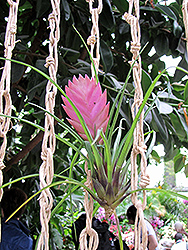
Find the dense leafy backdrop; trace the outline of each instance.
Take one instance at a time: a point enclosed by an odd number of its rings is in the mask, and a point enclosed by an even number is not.
[[[181,151],[182,147],[188,148],[188,119],[187,115],[188,107],[188,85],[185,73],[176,69],[174,76],[167,74],[161,77],[147,103],[146,108],[151,108],[145,119],[144,129],[146,133],[153,131],[147,141],[149,145],[156,134],[155,145],[163,143],[165,152],[165,161],[173,160],[176,173],[184,167],[187,174],[188,169],[185,163],[186,156]],[[154,1],[140,1],[141,46],[146,46],[142,54],[142,86],[145,94],[155,77],[165,68],[165,64],[160,58],[164,55],[181,58],[179,66],[188,70],[185,31],[181,6],[183,1],[179,0],[170,3]],[[99,24],[100,32],[100,52],[101,56],[99,77],[102,87],[107,88],[109,100],[113,103],[116,93],[123,85],[130,67],[129,63],[131,59],[130,46],[131,39],[129,26],[121,16],[128,10],[128,0],[103,0],[103,10],[100,16]],[[85,41],[91,33],[91,22],[88,4],[85,0],[74,1],[70,0],[61,0],[61,21],[60,25],[61,37],[58,46],[59,61],[58,72],[58,83],[63,90],[69,79],[72,79],[73,75],[86,74],[90,75],[90,60],[87,52],[80,38],[73,28],[73,24],[82,36]],[[13,52],[13,58],[30,64],[47,73],[49,71],[44,67],[45,59],[48,55],[48,38],[49,34],[48,23],[48,16],[51,10],[50,0],[20,0],[18,19],[17,38],[18,42]],[[4,171],[4,182],[33,173],[38,173],[41,162],[40,153],[43,133],[30,125],[13,120],[13,127],[8,133],[8,142],[5,160],[7,167]],[[18,116],[43,126],[44,122],[44,112],[34,106],[25,104],[30,102],[44,107],[45,87],[47,80],[37,73],[21,65],[12,63],[11,92],[13,104],[12,116]],[[63,172],[66,177],[73,153],[67,145],[57,140],[56,151],[54,155],[55,169],[56,174]],[[132,77],[130,77],[126,89],[119,118],[125,118],[124,127],[124,132],[128,131],[132,123],[130,108],[133,101],[134,87]],[[6,1],[2,1],[0,7],[0,56],[3,56],[4,50],[3,44],[7,21],[9,7]],[[38,202],[34,198],[29,205],[27,220],[32,227],[32,234],[37,235],[40,229],[38,218]],[[61,225],[65,217],[61,217],[64,213],[65,206],[73,206],[73,211],[78,205],[83,193],[78,191],[73,195],[73,204],[67,199],[55,215],[52,224],[52,228],[59,220]],[[39,187],[38,177],[17,183],[30,195],[38,191]],[[55,115],[66,121],[66,116],[61,106],[62,100],[59,92],[56,98]],[[53,188],[54,203],[58,202],[67,192],[67,186]],[[84,177],[83,161],[74,166],[73,177],[79,181]],[[64,129],[56,123],[55,128],[57,134],[63,136]],[[78,145],[74,138],[68,134],[64,137],[71,142]],[[152,150],[151,155],[158,161],[159,157],[156,152]],[[57,230],[61,231],[61,226],[53,229],[52,234]],[[156,50],[151,57],[149,53],[152,48]],[[0,68],[4,66],[4,61],[0,60]]]

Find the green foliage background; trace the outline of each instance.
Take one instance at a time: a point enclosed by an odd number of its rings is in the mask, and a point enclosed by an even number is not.
[[[147,102],[145,109],[151,108],[145,119],[144,128],[145,134],[154,131],[146,140],[147,145],[163,144],[165,152],[165,161],[174,160],[175,173],[183,169],[188,173],[185,155],[180,152],[181,147],[188,148],[188,127],[186,117],[188,106],[188,85],[185,72],[176,69],[174,76],[167,74],[160,78]],[[155,77],[166,67],[161,59],[162,55],[172,55],[173,58],[182,57],[179,66],[188,71],[185,31],[181,7],[183,2],[179,0],[166,5],[161,2],[155,0],[150,2],[140,1],[141,46],[146,46],[142,54],[142,87],[145,94]],[[101,60],[100,64],[99,79],[102,87],[108,89],[108,98],[113,104],[118,90],[122,88],[130,67],[129,62],[132,57],[130,50],[131,35],[129,25],[123,20],[122,16],[128,9],[128,0],[104,0],[102,12],[99,19]],[[73,28],[73,24],[86,42],[90,33],[92,24],[88,7],[88,3],[84,0],[61,0],[61,16],[60,31],[61,37],[58,47],[59,64],[58,69],[58,83],[63,90],[68,81],[72,79],[73,75],[86,74],[90,75],[90,60],[86,50],[80,38]],[[48,38],[49,34],[48,23],[48,16],[51,10],[50,0],[20,0],[18,19],[17,38],[18,42],[13,52],[13,59],[28,63],[47,73],[47,69],[44,67],[45,59],[48,55]],[[6,168],[4,172],[4,183],[29,174],[38,173],[41,162],[40,154],[41,150],[41,142],[43,133],[34,127],[13,119],[13,127],[8,133],[8,143],[5,160]],[[45,87],[47,80],[36,72],[16,63],[12,63],[11,88],[11,95],[13,102],[13,116],[26,119],[40,126],[44,126],[44,111],[31,105],[25,105],[29,102],[44,107]],[[74,212],[82,210],[83,190],[77,189],[72,195],[72,200],[67,197],[59,209],[53,215],[51,222],[51,234],[56,237],[51,237],[51,249],[61,249],[66,248],[71,240],[69,226],[72,220],[71,213],[64,213],[69,209]],[[75,152],[68,145],[58,140],[54,157],[55,173],[69,177],[69,167]],[[131,111],[130,109],[133,102],[134,86],[132,77],[130,77],[124,95],[117,123],[124,117],[124,134],[129,130],[132,123]],[[38,198],[37,196],[29,204],[24,218],[31,229],[32,236],[36,239],[40,231]],[[6,1],[2,1],[0,8],[0,55],[3,56],[4,50],[3,44],[6,27],[9,7]],[[37,177],[15,183],[30,196],[39,190],[39,181]],[[54,207],[67,194],[70,187],[66,185],[53,187]],[[73,168],[72,177],[79,181],[84,181],[85,175],[83,162],[80,158]],[[55,129],[57,134],[77,147],[79,143],[56,122]],[[62,100],[59,92],[56,98],[55,115],[66,122],[66,116],[61,106]],[[154,159],[159,160],[158,154],[154,150],[150,152]],[[154,55],[149,56],[149,51],[154,47],[156,51]],[[66,241],[62,242],[62,234],[64,232]],[[4,61],[0,61],[0,68],[4,66]]]

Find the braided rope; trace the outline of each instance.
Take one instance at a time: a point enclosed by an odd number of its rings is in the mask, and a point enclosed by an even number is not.
[[[99,241],[98,239],[98,235],[94,229],[92,228],[93,206],[93,200],[91,195],[89,199],[89,195],[87,191],[85,189],[84,208],[85,206],[86,216],[86,228],[81,232],[80,237],[80,249],[83,250],[93,250],[97,249]],[[93,8],[93,0],[86,0],[89,4],[90,14],[91,12],[92,18],[92,24],[93,24],[90,37],[87,40],[87,44],[90,45],[91,49],[90,50],[91,56],[93,60],[97,75],[98,73],[99,63],[100,59],[99,48],[99,26],[98,28],[99,14],[101,13],[102,9],[102,0],[98,0],[98,8]],[[91,174],[91,170],[88,170],[87,162],[85,162],[85,171],[87,175],[87,180],[85,184],[87,186],[91,189],[93,189]],[[91,68],[92,78],[95,78],[95,72],[93,66],[91,62]],[[88,247],[87,238],[89,234],[89,245]],[[94,57],[94,50],[96,44],[95,55],[97,57]]]
[[[188,2],[187,0],[183,0],[182,7],[183,18],[185,30],[186,40],[187,53],[188,51]]]
[[[89,2],[89,6],[90,12],[92,16],[92,23],[93,25],[91,30],[91,34],[87,40],[87,44],[90,45],[90,50],[91,56],[93,59],[94,65],[97,73],[98,73],[100,57],[99,50],[100,43],[99,38],[99,28],[98,24],[99,18],[99,14],[101,13],[102,9],[102,0],[99,0],[98,3],[98,8],[93,8],[93,1],[91,0],[87,0],[85,1]],[[92,63],[91,65],[91,69],[92,77],[95,78],[95,73]]]
[[[4,56],[7,59],[11,59],[12,55],[12,52],[15,46],[15,40],[17,28],[17,16],[18,10],[19,0],[15,2],[11,0],[7,0],[7,1],[9,5],[9,16],[7,25],[6,29],[4,47],[5,45]],[[0,114],[4,114],[10,116],[11,116],[11,106],[12,104],[10,92],[10,87],[11,61],[7,60],[6,59],[2,74],[0,85]],[[2,186],[3,180],[3,176],[2,171],[5,166],[3,160],[4,160],[5,152],[7,144],[7,139],[6,135],[9,129],[10,125],[10,118],[2,117],[1,115],[0,120],[0,137],[3,138],[3,141],[0,148],[0,186]],[[2,197],[3,191],[1,188],[0,193],[0,200]]]
[[[132,67],[133,64],[133,77],[135,88],[134,102],[131,108],[132,115],[133,121],[136,115],[143,100],[143,94],[141,86],[141,73],[142,75],[141,66],[141,58],[139,54],[140,48],[140,37],[139,14],[139,0],[129,0],[129,13],[125,13],[124,16],[125,20],[130,24],[132,40],[131,44],[132,60],[133,61],[129,62]],[[141,179],[139,184],[141,188],[145,188],[149,183],[149,177],[146,173],[146,169],[147,163],[145,152],[146,150],[146,146],[144,142],[143,123],[144,114],[142,111],[139,121],[138,121],[135,129],[134,134],[133,148],[131,154],[131,187],[132,191],[138,189],[138,182],[137,161],[137,157],[140,153],[141,163],[140,161],[141,175]],[[137,213],[135,223],[135,250],[140,249],[147,249],[147,231],[146,226],[144,220],[144,216],[143,211],[146,205],[146,191],[143,191],[143,203],[137,199],[137,192],[133,193],[131,198],[133,203],[137,209]],[[133,10],[133,3],[135,8],[134,10],[135,14],[134,16],[131,14]],[[142,230],[142,243],[140,243],[141,235]],[[139,219],[139,225],[137,224]]]
[[[94,229],[92,227],[93,209],[93,200],[91,195],[89,199],[89,195],[87,191],[85,189],[84,208],[85,206],[86,216],[86,228],[82,230],[81,234],[80,235],[80,249],[83,250],[96,250],[98,246],[99,242],[98,235]],[[87,174],[87,180],[85,183],[86,186],[92,190],[93,188],[92,180],[91,176],[91,172],[88,168],[87,162],[85,162],[85,171]],[[89,236],[89,247],[88,245],[87,236]]]
[[[53,160],[53,155],[55,151],[56,142],[54,128],[54,118],[46,112],[45,117],[45,129],[42,146],[41,158],[43,162],[40,167],[39,173],[40,183],[40,188],[42,189],[51,184],[53,177],[54,173]],[[52,80],[56,83],[56,77],[58,62],[57,44],[59,40],[59,34],[60,12],[60,0],[51,0],[52,9],[52,13],[48,17],[49,23],[50,32],[49,39],[50,40],[49,47],[49,56],[47,57],[45,66],[49,68],[49,74]],[[37,249],[43,249],[48,250],[49,248],[48,244],[49,234],[49,230],[48,223],[50,219],[52,206],[53,206],[53,198],[49,188],[47,188],[42,191],[39,200],[40,208],[41,233],[38,244]],[[49,80],[46,87],[46,95],[45,100],[46,110],[52,114],[54,114],[55,100],[57,89]]]

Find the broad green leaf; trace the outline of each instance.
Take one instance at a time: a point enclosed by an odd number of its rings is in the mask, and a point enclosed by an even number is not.
[[[182,116],[177,112],[175,113],[177,114],[172,113],[169,115],[174,128],[176,131],[178,138],[182,141],[187,141],[188,135],[188,127]]]
[[[151,154],[152,158],[159,163],[160,163],[161,158],[160,157],[157,152],[158,151],[153,150]]]
[[[174,159],[174,169],[175,173],[179,172],[184,166],[185,158],[185,156],[181,154],[179,154],[175,156]]]
[[[188,164],[186,164],[185,167],[184,172],[187,178],[188,176]]]
[[[164,114],[169,114],[173,112],[173,108],[168,104],[165,102],[160,101],[159,98],[156,98],[156,105],[159,111],[159,113]]]
[[[59,56],[58,59],[59,63],[58,64],[58,70],[59,74],[63,77],[66,77],[68,74],[68,67],[67,67],[63,57],[61,56]]]
[[[50,12],[50,8],[51,6],[50,1],[46,0],[37,0],[36,3],[36,17],[38,18],[44,16],[44,13],[48,11],[49,10]],[[29,1],[25,2],[28,3],[28,2]]]
[[[182,34],[182,28],[178,23],[176,20],[173,22],[173,33],[175,37],[180,38]]]
[[[161,33],[155,38],[154,43],[154,45],[157,55],[161,56],[168,53],[169,49],[169,41],[167,35],[163,34],[165,33]]]
[[[172,159],[178,154],[179,150],[180,149],[174,148],[174,145],[175,143],[172,136],[169,136],[169,141],[166,142],[165,148],[165,152],[164,161],[166,162],[171,160]]]
[[[103,26],[107,29],[110,30],[114,27],[115,23],[115,19],[113,13],[110,1],[108,0],[104,0],[103,3],[103,9],[101,14],[100,15],[100,21]]]
[[[178,92],[184,91],[185,87],[185,85],[184,84],[175,82],[175,83],[172,84],[173,89]]]
[[[51,228],[50,232],[51,236],[51,239],[53,239],[53,243],[57,245],[58,246],[63,246],[64,242],[63,244],[63,239],[61,234],[60,233],[57,229],[58,228]],[[55,225],[56,227],[58,226],[56,225]],[[52,222],[51,223],[52,225]]]
[[[112,0],[112,1],[120,12],[123,14],[128,11],[129,7],[129,4],[127,0]]]
[[[62,56],[63,58],[67,58],[68,60],[72,62],[76,62],[80,55],[80,52],[69,48],[61,48],[61,52],[63,53]]]
[[[164,20],[160,21],[156,21],[151,15],[151,21],[152,29],[154,29],[155,27],[155,29],[161,26],[164,22]]]
[[[183,101],[183,99],[179,99],[173,94],[171,92],[169,93],[162,91],[158,91],[157,94],[158,98],[167,99],[171,99],[177,101]]]
[[[170,8],[174,13],[178,19],[180,18],[178,17],[182,16],[182,13],[181,4],[177,3],[179,2],[178,1],[170,3],[169,8],[170,6]]]
[[[152,121],[155,131],[159,130],[157,131],[160,133],[161,137],[163,140],[164,141],[168,141],[169,137],[168,139],[168,132],[164,121],[156,108],[151,111],[152,113],[153,119]]]
[[[179,82],[186,74],[186,73],[178,69],[176,69],[174,77],[174,82]],[[178,67],[180,67],[186,70],[188,70],[188,64],[186,60],[185,61],[185,56],[184,56],[178,65]]]
[[[101,40],[100,43],[100,52],[102,63],[103,61],[104,70],[106,73],[110,71],[114,63],[113,58],[112,52],[111,51],[107,44],[104,40]]]
[[[11,73],[11,77],[12,83],[15,83],[19,81],[22,77],[25,70],[25,67],[22,65],[20,65],[16,63],[12,63]]]
[[[156,144],[156,132],[155,131],[151,131],[148,136],[150,136],[151,134],[152,138],[149,142],[149,145],[147,146],[146,157],[148,159],[153,150],[153,148]],[[146,145],[147,142],[147,138],[146,136],[145,143]]]
[[[144,95],[147,91],[149,87],[152,83],[152,80],[149,74],[144,70],[142,70],[142,77],[141,82],[142,86],[143,92]]]
[[[157,10],[158,10],[162,13],[170,18],[170,19],[178,21],[177,20],[177,18],[173,11],[170,9],[171,8],[165,5],[161,5],[157,4],[155,5],[154,5]]]
[[[129,32],[130,30],[130,25],[126,22],[122,22],[119,26],[119,33],[121,34],[125,34]]]
[[[29,90],[28,91],[28,99],[29,101],[33,99],[33,98],[36,94],[40,94],[43,89],[45,88],[47,81],[45,80],[41,82],[34,86]]]
[[[27,10],[32,9],[33,6],[31,5],[29,1],[25,1],[24,4],[20,3],[19,7],[19,11]]]
[[[62,5],[62,6],[64,10],[65,20],[68,21],[70,17],[71,13],[71,11],[68,3],[67,0],[63,0],[61,1]]]
[[[184,92],[184,104],[187,104],[188,106],[188,82],[187,80]]]
[[[157,76],[159,71],[157,66],[154,62],[152,65],[152,67],[150,75],[152,79],[156,77]],[[157,61],[159,61],[158,59]]]

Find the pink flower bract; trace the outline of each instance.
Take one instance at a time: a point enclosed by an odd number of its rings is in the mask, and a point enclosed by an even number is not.
[[[102,128],[104,133],[105,133],[109,119],[109,102],[107,105],[107,96],[106,89],[102,94],[100,83],[96,84],[95,80],[92,78],[91,80],[86,74],[84,79],[80,74],[78,78],[73,77],[73,82],[69,81],[67,86],[65,88],[66,95],[70,98],[81,114],[90,132],[93,139],[95,138],[97,130]],[[70,119],[67,119],[70,123],[84,140],[88,140],[77,116],[75,112],[69,102],[65,97],[62,97],[64,103],[63,107]]]

